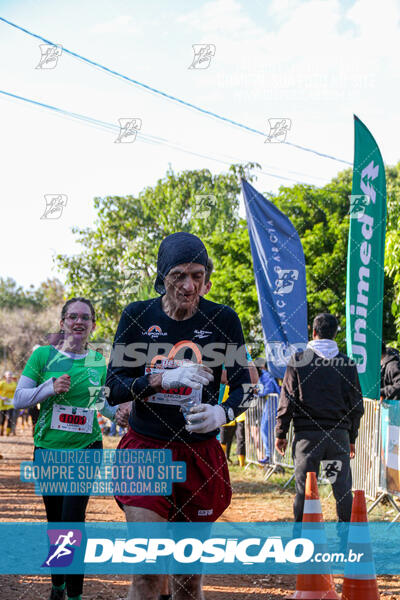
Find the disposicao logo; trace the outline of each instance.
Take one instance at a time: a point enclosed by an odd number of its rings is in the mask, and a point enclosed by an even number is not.
[[[82,532],[77,529],[51,529],[47,531],[50,543],[49,551],[45,562],[40,566],[45,567],[66,567],[72,564],[75,548],[80,546],[82,538]]]
[[[285,546],[280,535],[266,538],[248,538],[243,540],[222,538],[210,538],[204,541],[194,538],[186,538],[176,541],[170,538],[137,538],[125,539],[121,538],[114,540],[102,538],[90,538],[87,542],[84,563],[104,563],[110,560],[114,563],[154,563],[162,557],[170,556],[178,563],[185,564],[198,562],[203,563],[241,563],[247,565],[266,562],[268,558],[277,563],[301,563],[306,562],[312,557],[314,550],[314,545],[311,540],[304,538],[291,539]]]

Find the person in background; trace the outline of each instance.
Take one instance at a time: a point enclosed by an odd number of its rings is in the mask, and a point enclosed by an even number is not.
[[[313,340],[309,342],[305,351],[294,354],[290,359],[284,376],[277,417],[275,448],[283,456],[288,444],[286,437],[292,419],[294,427],[293,451],[295,467],[296,495],[294,502],[294,516],[296,522],[301,522],[303,515],[306,476],[308,471],[318,473],[321,461],[329,461],[337,465],[337,476],[332,486],[339,521],[350,522],[352,506],[352,477],[349,460],[355,456],[355,444],[361,418],[364,412],[363,401],[356,363],[352,359],[340,352],[334,339],[338,329],[337,319],[329,313],[322,313],[315,318],[313,324]]]
[[[2,383],[4,382],[4,378],[3,377],[0,381],[0,435],[5,435],[6,429],[6,428],[5,424],[7,419],[6,410],[4,407],[3,399],[1,395],[1,391]]]
[[[260,465],[269,465],[273,457],[274,443],[274,426],[276,419],[276,415],[278,404],[278,399],[272,397],[266,400],[262,416],[260,427],[261,436],[265,450],[265,457],[259,460]],[[259,382],[261,388],[259,392],[259,397],[266,397],[272,394],[277,394],[279,398],[281,389],[280,387],[274,378],[268,371],[268,364],[266,360],[265,363],[261,370]]]
[[[400,400],[400,357],[399,353],[396,349],[389,347],[382,341],[381,368],[381,379],[380,396],[382,400]]]
[[[0,396],[2,403],[2,411],[4,414],[2,415],[3,435],[16,435],[16,423],[18,412],[14,407],[13,400],[17,384],[11,371],[6,371],[4,374],[4,379],[0,383]]]
[[[230,457],[230,453],[232,444],[236,429],[236,419],[226,424],[221,427],[219,437],[221,445],[226,457],[228,463],[232,464]],[[219,403],[223,403],[228,398],[229,392],[229,388],[227,385],[227,381],[226,370],[224,369],[221,376],[221,382],[219,396]]]
[[[221,427],[220,432],[220,441],[228,462],[232,462],[230,459],[230,452],[234,437],[236,434],[236,453],[238,460],[238,465],[243,468],[246,463],[246,445],[245,422],[246,413],[244,412],[234,420]],[[227,385],[226,369],[222,370],[221,383],[219,397],[219,403],[224,403],[229,395],[229,385]],[[247,349],[246,353],[251,383],[255,386],[259,382],[258,372]]]
[[[32,406],[31,406],[27,409],[28,413],[29,414],[27,415],[31,417],[32,427],[32,435],[34,435],[35,428],[37,421],[39,417],[40,410],[40,406],[37,404]]]

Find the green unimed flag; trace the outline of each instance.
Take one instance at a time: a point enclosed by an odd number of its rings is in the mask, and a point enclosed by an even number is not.
[[[355,146],[352,189],[350,200],[350,221],[347,268],[346,313],[346,333],[348,354],[356,360],[363,396],[368,398],[379,399],[380,393],[380,366],[382,331],[383,305],[385,234],[386,226],[386,186],[384,165],[380,151],[373,137],[365,125],[355,115]]]

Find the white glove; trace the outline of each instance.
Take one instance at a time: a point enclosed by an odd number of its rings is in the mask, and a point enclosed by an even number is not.
[[[162,387],[166,390],[179,387],[183,385],[195,389],[200,389],[201,384],[207,385],[214,380],[213,374],[202,365],[188,363],[173,369],[167,369],[162,376]]]
[[[186,417],[187,421],[186,429],[190,432],[199,433],[207,433],[216,429],[217,429],[226,423],[226,415],[224,409],[219,405],[201,404],[191,409]]]

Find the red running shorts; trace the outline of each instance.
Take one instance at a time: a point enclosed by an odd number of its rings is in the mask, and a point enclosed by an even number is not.
[[[117,504],[144,508],[155,512],[163,518],[169,521],[186,522],[215,522],[230,504],[232,494],[227,463],[224,453],[219,442],[216,438],[188,444],[181,442],[171,442],[156,439],[141,435],[130,428],[118,445],[118,449],[171,449],[173,461],[184,461],[186,465],[186,482],[172,483],[172,494],[168,496],[150,496],[146,495],[130,496],[116,496]]]

